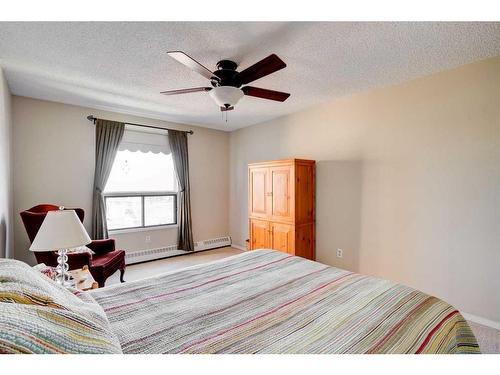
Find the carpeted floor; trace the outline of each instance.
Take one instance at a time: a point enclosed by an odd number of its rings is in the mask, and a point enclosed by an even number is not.
[[[172,271],[194,265],[208,262],[241,253],[242,251],[235,248],[227,247],[218,249],[200,252],[187,255],[179,256],[143,263],[127,266],[125,276],[125,280],[130,281],[137,280],[163,273]],[[469,323],[479,343],[482,353],[500,353],[500,330],[495,329],[471,322]],[[119,276],[117,272],[107,280],[106,285],[111,285],[119,283]]]
[[[474,333],[477,339],[483,354],[500,354],[500,330],[498,330],[485,326],[470,321],[468,322]]]
[[[126,267],[125,276],[125,281],[132,281],[180,269],[194,265],[205,263],[241,253],[242,251],[238,249],[229,247],[199,252],[191,254],[178,256],[147,262],[130,265]],[[119,283],[119,273],[117,272],[105,281],[107,286]]]

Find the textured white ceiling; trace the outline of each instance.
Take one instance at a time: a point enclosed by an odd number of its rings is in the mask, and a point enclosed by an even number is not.
[[[0,22],[0,63],[4,68],[8,83],[13,94],[127,113],[226,130],[232,130],[288,114],[329,99],[400,82],[485,58],[500,55],[500,23],[352,23],[330,22],[313,23],[251,22],[164,22],[48,23],[44,22],[22,23]],[[207,80],[165,55],[167,50],[182,50],[213,70],[218,59],[234,59],[243,69],[272,53],[276,53],[288,64],[287,68],[254,82],[254,86],[290,92],[291,96],[286,102],[280,103],[245,96],[228,116],[228,122],[223,121],[221,113],[206,92],[175,96],[162,96],[159,91],[207,85]]]

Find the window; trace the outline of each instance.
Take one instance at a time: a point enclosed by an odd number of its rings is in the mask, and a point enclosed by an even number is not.
[[[128,130],[127,127],[104,191],[108,230],[115,230],[177,224],[177,182],[171,153],[168,148],[168,140],[165,134],[149,133]]]

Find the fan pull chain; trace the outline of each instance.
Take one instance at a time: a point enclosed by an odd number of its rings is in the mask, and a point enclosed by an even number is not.
[[[227,124],[228,120],[228,112],[230,111],[225,110],[223,111],[221,111],[222,120],[226,122]]]

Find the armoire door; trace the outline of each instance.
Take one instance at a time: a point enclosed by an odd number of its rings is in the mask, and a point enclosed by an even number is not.
[[[255,219],[250,219],[250,230],[251,248],[252,250],[264,248],[270,248],[271,246],[270,242],[269,229],[269,222]]]
[[[288,253],[294,255],[294,230],[292,225],[271,222],[270,224],[271,244],[271,248],[277,250]]]
[[[268,215],[268,211],[270,191],[268,187],[268,180],[269,168],[265,167],[249,168],[249,216],[266,218]]]
[[[270,168],[269,177],[270,181],[269,184],[271,188],[271,196],[270,219],[278,221],[293,221],[293,165],[284,165],[286,166],[272,167]]]
[[[295,253],[294,255],[302,257],[313,260],[315,259],[315,247],[314,226],[313,222],[308,224],[298,225],[295,226]]]

